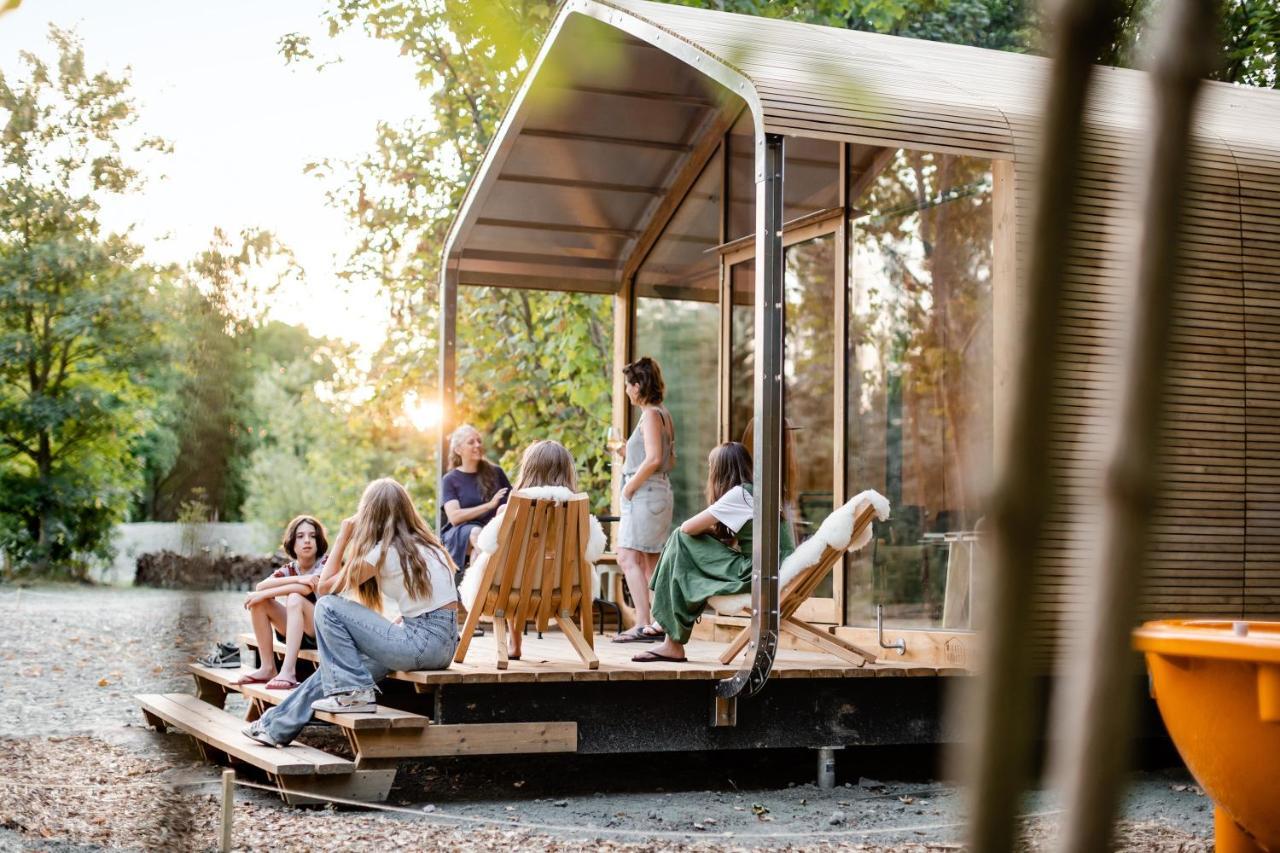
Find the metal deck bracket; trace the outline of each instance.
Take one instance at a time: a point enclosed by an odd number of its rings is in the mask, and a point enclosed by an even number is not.
[[[737,723],[737,697],[723,697],[719,695],[713,695],[712,702],[710,726],[715,727],[734,727]]]

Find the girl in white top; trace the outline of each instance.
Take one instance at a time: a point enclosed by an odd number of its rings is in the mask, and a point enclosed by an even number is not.
[[[457,598],[453,582],[454,564],[438,538],[417,512],[405,488],[395,481],[384,477],[367,486],[356,515],[345,520],[317,586],[321,597],[314,610],[321,666],[279,706],[270,710],[244,732],[261,743],[288,744],[309,720],[313,710],[334,713],[375,712],[377,681],[393,670],[445,669],[451,661],[457,645]],[[385,601],[393,602],[400,615],[394,622],[381,615]]]
[[[552,440],[539,440],[530,445],[523,454],[513,495],[568,501],[577,491],[576,466],[571,453],[559,442]],[[482,529],[476,543],[477,552],[459,587],[459,595],[465,609],[470,610],[476,599],[486,564],[498,547],[498,535],[507,505],[503,505],[496,516]],[[593,563],[601,556],[605,546],[605,536],[597,519],[593,515],[589,520],[589,536],[586,551],[586,561]],[[522,650],[523,626],[518,626],[508,617],[508,657],[519,660]]]

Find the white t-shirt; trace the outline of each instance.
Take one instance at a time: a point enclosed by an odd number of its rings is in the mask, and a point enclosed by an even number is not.
[[[412,599],[405,587],[399,554],[393,546],[388,551],[378,578],[382,595],[395,603],[403,617],[408,618],[431,611],[457,600],[453,576],[447,565],[433,549],[419,547],[427,566],[431,592],[427,599]],[[381,544],[377,544],[362,558],[363,562],[375,567],[381,551]]]
[[[754,503],[752,495],[740,485],[732,488],[707,509],[718,521],[735,534],[739,532],[743,525],[754,518]]]

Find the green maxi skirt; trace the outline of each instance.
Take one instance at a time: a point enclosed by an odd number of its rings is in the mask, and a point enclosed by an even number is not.
[[[708,534],[692,536],[677,529],[671,534],[662,551],[650,587],[653,592],[651,606],[653,618],[673,640],[682,644],[687,642],[707,600],[713,596],[738,594],[750,590],[752,577],[752,522],[747,522],[737,534],[737,548],[732,548]],[[782,560],[794,550],[787,524],[781,523],[779,535]]]

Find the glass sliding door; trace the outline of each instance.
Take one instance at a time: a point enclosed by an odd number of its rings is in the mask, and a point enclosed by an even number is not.
[[[969,588],[982,557],[978,502],[992,458],[992,186],[990,162],[966,157],[902,150],[875,158],[877,173],[851,176],[860,189],[849,199],[857,215],[849,228],[850,311],[847,430],[849,492],[873,488],[887,496],[893,509],[889,522],[877,523],[873,544],[849,559],[845,587],[846,624],[873,626],[878,605],[890,626],[929,629],[968,629]]]

